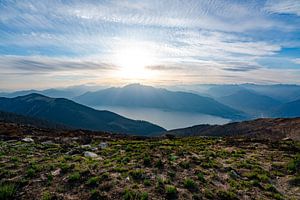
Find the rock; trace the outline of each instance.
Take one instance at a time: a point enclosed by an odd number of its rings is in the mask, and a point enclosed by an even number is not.
[[[91,148],[92,151],[97,151],[99,149],[96,147]]]
[[[42,142],[41,144],[46,145],[50,145],[55,144],[53,142],[49,140],[49,141]]]
[[[69,151],[65,154],[69,155],[80,154],[83,152],[78,149],[73,149]]]
[[[85,145],[81,145],[81,148],[87,148],[91,149],[91,145],[87,144]]]
[[[105,142],[101,142],[99,145],[100,148],[103,149],[107,148],[108,146],[109,145]]]
[[[31,138],[25,138],[23,139],[22,140],[22,141],[27,142],[33,142],[35,141]]]
[[[51,173],[52,176],[56,176],[60,175],[61,171],[60,167],[59,169],[56,170],[52,172]]]
[[[87,151],[85,151],[84,154],[85,157],[96,158],[99,156],[95,153]]]
[[[236,179],[240,178],[240,176],[235,170],[231,170],[230,172],[230,176],[235,179]]]

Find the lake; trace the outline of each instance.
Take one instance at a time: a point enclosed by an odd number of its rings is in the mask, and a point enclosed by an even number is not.
[[[203,114],[183,112],[171,111],[164,110],[152,108],[133,108],[114,106],[96,106],[95,109],[100,110],[107,110],[113,112],[131,119],[142,120],[148,121],[158,125],[168,130],[173,129],[187,127],[195,125],[204,124],[224,124],[230,122],[230,119],[227,119],[215,116]]]

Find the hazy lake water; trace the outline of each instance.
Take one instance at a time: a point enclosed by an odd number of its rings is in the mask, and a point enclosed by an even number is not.
[[[223,118],[210,115],[201,114],[195,113],[179,112],[162,110],[158,109],[150,108],[130,108],[126,107],[108,106],[98,106],[94,109],[101,110],[106,110],[111,111],[131,119],[144,120],[151,122],[160,126],[166,129],[172,129],[185,127],[202,124],[224,124],[230,122],[230,120]]]

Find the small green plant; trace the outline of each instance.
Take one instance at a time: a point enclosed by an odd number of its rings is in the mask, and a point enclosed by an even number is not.
[[[49,191],[45,191],[44,193],[43,191],[42,198],[40,199],[45,200],[51,200],[52,196],[50,192]]]
[[[199,172],[197,175],[198,180],[204,183],[205,182],[206,182],[204,175],[202,172]]]
[[[70,180],[68,181],[74,182],[79,180],[81,176],[79,172],[75,172],[71,174],[70,174],[68,178]]]
[[[293,178],[289,181],[290,185],[296,186],[300,186],[300,175],[297,176]]]
[[[149,196],[147,192],[143,192],[140,196],[140,200],[148,200]]]
[[[177,196],[177,191],[176,187],[171,185],[167,185],[165,188],[165,192],[167,196],[167,198],[173,198]]]
[[[300,154],[297,154],[295,158],[290,161],[287,165],[287,168],[290,173],[293,173],[300,172]]]
[[[135,192],[131,190],[126,188],[123,193],[123,199],[126,200],[134,200],[138,199],[138,194]]]
[[[144,166],[148,166],[146,167],[151,166],[151,159],[149,155],[145,155],[145,158],[144,156],[143,162]]]
[[[107,172],[103,173],[101,176],[101,180],[108,180],[109,178],[109,173]]]
[[[90,186],[95,186],[99,184],[100,178],[101,177],[96,176],[94,177],[92,177],[87,180],[86,184]]]
[[[92,191],[91,189],[90,196],[90,200],[98,200],[103,199],[103,198],[99,192],[98,190],[94,189]]]
[[[180,166],[185,169],[189,169],[190,167],[190,163],[186,161],[183,161],[179,163],[179,167]]]
[[[163,162],[161,161],[163,160],[158,160],[155,165],[155,167],[158,167],[156,168],[162,169],[164,166]]]
[[[142,170],[131,170],[129,173],[133,179],[138,180],[145,178],[144,177],[143,173],[145,172]]]
[[[217,192],[217,197],[218,195],[219,199],[224,200],[234,200],[238,199],[235,193],[231,191],[229,191],[221,190]]]
[[[187,178],[183,181],[185,182],[183,183],[185,188],[189,189],[190,190],[195,190],[197,187],[195,182],[193,182],[195,181],[189,178]]]
[[[166,188],[164,188],[165,182],[162,178],[158,178],[157,181],[156,185],[156,189],[161,192]]]
[[[69,171],[70,168],[71,170],[71,166],[69,164],[65,163],[61,163],[60,166],[62,172],[65,173]]]
[[[265,190],[276,193],[277,191],[277,189],[271,184],[266,184],[264,187]]]
[[[15,185],[13,184],[7,183],[9,184],[1,184],[0,187],[0,199],[3,200],[8,200],[13,199],[14,195],[15,195],[16,189]]]
[[[149,179],[145,179],[143,183],[144,183],[145,186],[151,186],[151,183]]]
[[[36,174],[36,170],[32,168],[29,168],[26,173],[27,175],[27,177],[34,177]]]

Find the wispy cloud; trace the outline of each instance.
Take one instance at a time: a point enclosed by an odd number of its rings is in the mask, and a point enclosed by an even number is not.
[[[287,14],[292,14],[300,16],[300,1],[298,0],[268,0],[266,3],[265,9],[270,12],[272,13]]]
[[[291,60],[295,63],[300,65],[300,58],[296,58],[296,59]]]
[[[153,64],[144,67],[146,71],[158,71],[158,75],[153,82],[175,80],[171,77],[182,75],[182,82],[192,78],[194,82],[210,82],[261,81],[268,72],[283,82],[287,80],[276,75],[279,69],[272,69],[272,65],[260,62],[261,58],[280,55],[285,47],[292,44],[293,48],[299,48],[300,20],[299,16],[300,4],[298,0],[237,1],[233,0],[224,1],[214,0],[205,1],[191,0],[184,1],[178,0],[149,0],[137,1],[133,0],[125,1],[114,0],[110,1],[75,0],[67,1],[15,1],[5,0],[0,3],[0,73],[6,86],[12,84],[12,78],[17,76],[26,83],[30,81],[25,74],[31,74],[47,76],[58,76],[62,80],[73,82],[81,77],[83,81],[101,81],[105,82],[122,81],[113,76],[120,67],[115,56],[128,47],[134,46],[146,50],[151,53]],[[298,58],[290,56],[294,63],[299,64]],[[291,76],[291,80],[297,82],[289,71],[286,76]],[[278,61],[284,62],[284,56],[279,56]],[[286,63],[287,71],[292,68]],[[272,76],[268,80],[275,81]]]

